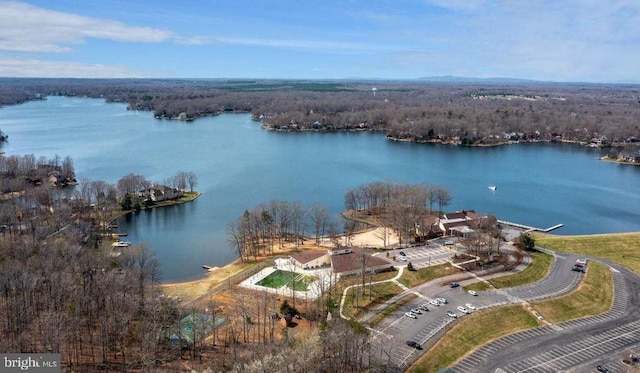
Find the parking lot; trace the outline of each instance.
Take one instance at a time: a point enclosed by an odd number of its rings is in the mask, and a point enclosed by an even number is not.
[[[455,254],[453,247],[449,248],[437,243],[431,243],[421,246],[411,247],[393,250],[389,252],[390,257],[395,257],[396,263],[399,265],[407,264],[409,261],[416,268],[422,268],[442,264],[448,262]]]
[[[466,303],[472,303],[476,309],[467,311],[472,313],[482,309],[506,304],[519,303],[528,300],[540,299],[565,293],[577,288],[584,274],[569,270],[576,258],[570,255],[557,256],[547,277],[536,283],[508,289],[483,291],[474,296],[464,291],[462,286],[451,288],[447,283],[435,281],[416,288],[418,299],[402,307],[379,326],[377,339],[386,338],[393,341],[393,348],[386,352],[393,363],[400,367],[407,366],[423,352],[405,345],[407,340],[415,341],[421,345],[428,345],[436,340],[449,324],[457,320],[447,315],[447,310],[455,313],[458,319],[466,316],[457,307],[466,307]],[[450,258],[454,252],[440,245],[425,248],[421,247],[402,250],[412,263],[416,260],[423,260],[430,255],[433,262],[433,255],[438,251],[443,257]],[[557,332],[561,327],[555,325],[551,327],[540,328],[512,336],[519,341],[508,339],[502,343],[511,344],[551,332]],[[430,311],[418,314],[416,319],[408,317],[404,314],[419,305],[425,305]],[[465,369],[465,365],[474,366],[473,358],[482,360],[485,358],[475,354],[460,365],[461,371],[474,371]],[[429,302],[438,297],[447,298],[447,304],[436,306]],[[496,351],[490,350],[483,353],[490,355]],[[389,348],[388,345],[381,344],[379,348]]]

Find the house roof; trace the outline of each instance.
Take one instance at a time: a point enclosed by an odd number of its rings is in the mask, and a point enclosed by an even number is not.
[[[386,267],[392,264],[389,260],[365,253],[363,254],[360,250],[355,250],[351,253],[331,256],[331,260],[333,272],[338,274],[351,271],[357,270],[362,268],[362,259],[364,255],[366,268],[373,268]]]
[[[473,220],[478,218],[478,217],[474,210],[464,210],[460,211],[457,211],[452,213],[448,213],[444,215],[444,219],[447,220],[455,220],[459,219],[468,220]]]
[[[467,211],[463,210],[457,212],[445,214],[443,219],[441,219],[442,226],[447,230],[454,227],[466,226],[475,227],[478,225],[480,217],[472,210]]]
[[[422,223],[424,227],[426,227],[438,224],[439,220],[440,219],[436,216],[430,215],[424,218]]]
[[[305,264],[328,254],[324,251],[306,251],[308,252],[303,252],[290,255],[291,258],[295,260],[301,264]]]

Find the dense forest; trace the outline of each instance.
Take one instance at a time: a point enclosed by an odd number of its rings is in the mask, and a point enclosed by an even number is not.
[[[381,131],[391,139],[420,142],[437,142],[467,145],[492,145],[528,141],[566,141],[603,147],[616,146],[618,151],[635,153],[640,142],[640,87],[636,85],[572,84],[521,82],[454,83],[411,81],[331,81],[223,80],[155,80],[3,79],[0,88],[0,105],[11,105],[30,100],[42,99],[49,95],[102,97],[111,102],[127,103],[129,109],[151,111],[156,118],[191,120],[224,112],[248,112],[267,129],[293,131]]]

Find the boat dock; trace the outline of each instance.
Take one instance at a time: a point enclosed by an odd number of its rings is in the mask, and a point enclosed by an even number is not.
[[[534,227],[512,222],[502,220],[498,220],[498,223],[511,226],[514,227],[524,229],[527,231],[537,231],[545,233],[549,232],[562,227],[563,225],[562,223],[546,228],[546,229]]]

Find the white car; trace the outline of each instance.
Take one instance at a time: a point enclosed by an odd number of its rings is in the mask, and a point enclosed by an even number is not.
[[[441,304],[447,304],[447,300],[445,298],[439,297],[435,299]]]
[[[408,259],[404,256],[400,256],[398,259],[398,260],[403,261],[407,261]]]
[[[417,315],[413,314],[415,313],[410,312],[406,312],[405,315],[406,317],[414,319],[417,319]]]
[[[448,316],[452,318],[457,318],[457,316],[454,312],[450,311],[448,311],[446,312],[447,316]]]
[[[468,308],[470,310],[476,310],[476,306],[470,303],[466,303],[465,305],[467,309]]]
[[[468,294],[472,295],[473,296],[477,296],[478,294],[476,291],[472,290],[468,290]]]
[[[468,314],[469,312],[470,311],[466,308],[462,306],[458,306],[457,309],[458,310],[464,314]]]
[[[430,301],[429,299],[429,303],[435,306],[440,306],[440,302],[439,301],[435,299],[431,299]]]
[[[410,310],[411,313],[418,314],[416,315],[422,314],[422,311],[421,310],[417,308],[414,308]]]

